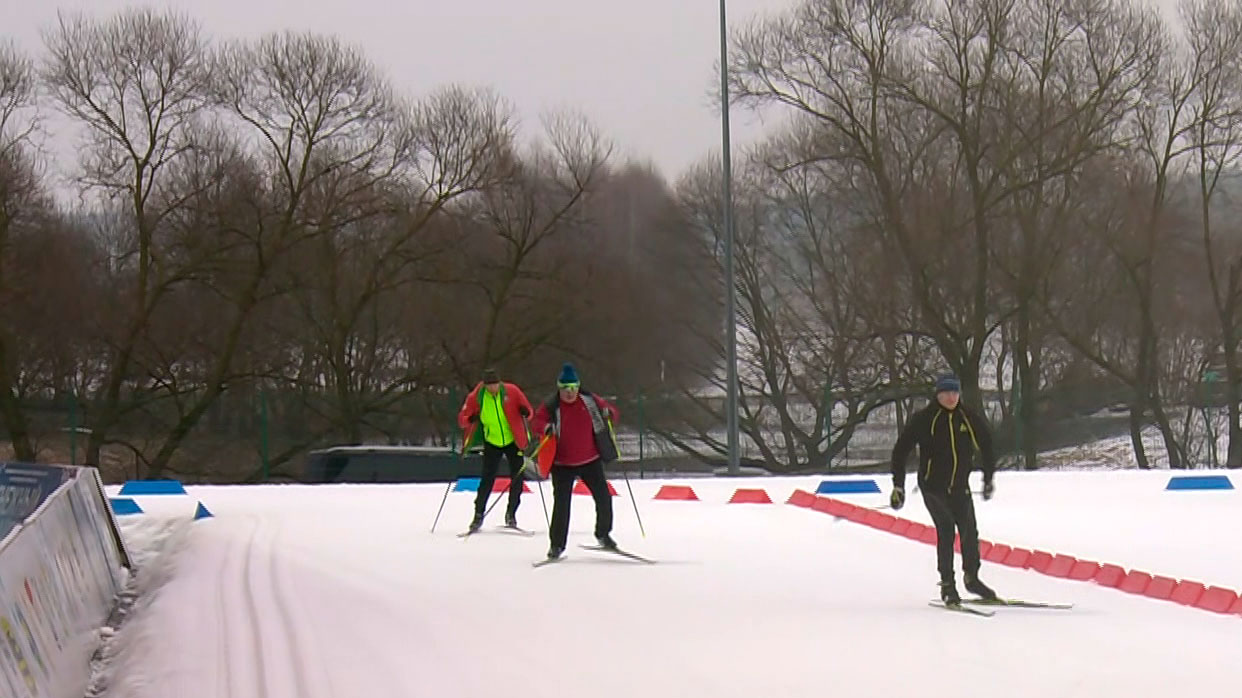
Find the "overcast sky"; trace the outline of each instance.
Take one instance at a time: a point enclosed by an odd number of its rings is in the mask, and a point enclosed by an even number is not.
[[[616,144],[619,155],[653,161],[671,182],[695,162],[720,150],[719,110],[710,97],[718,55],[718,0],[343,0],[153,0],[142,4],[129,0],[0,0],[0,37],[11,37],[30,53],[42,52],[41,31],[55,23],[58,10],[83,11],[102,17],[135,3],[183,11],[198,19],[213,38],[251,37],[282,29],[330,33],[362,47],[401,92],[415,96],[451,82],[492,87],[518,107],[526,134],[535,133],[541,111],[570,105],[584,112]],[[728,0],[731,26],[795,6],[799,0]],[[742,147],[771,126],[746,110],[732,109],[734,147]],[[56,143],[52,150],[71,153],[72,144]],[[1135,0],[1170,7],[1176,0]]]
[[[718,0],[331,0],[158,0],[142,3],[125,0],[0,0],[0,37],[11,37],[30,53],[42,52],[41,31],[54,24],[58,10],[85,11],[101,17],[134,4],[181,10],[198,19],[212,38],[249,37],[284,29],[330,33],[362,47],[401,92],[414,96],[451,82],[491,86],[518,107],[525,133],[535,133],[541,111],[569,105],[581,110],[615,143],[619,154],[652,161],[672,181],[690,165],[720,149],[719,109],[710,96],[718,54]],[[794,6],[796,0],[728,0],[730,24]],[[734,145],[755,139],[764,126],[745,110],[732,110]]]

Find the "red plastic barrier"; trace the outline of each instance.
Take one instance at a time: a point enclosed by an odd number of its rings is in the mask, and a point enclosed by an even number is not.
[[[1181,605],[1192,606],[1196,606],[1199,600],[1205,592],[1205,587],[1202,583],[1183,580],[1177,584],[1170,597],[1170,600]]]
[[[1097,562],[1085,560],[1077,560],[1074,564],[1068,576],[1069,579],[1079,581],[1089,581],[1094,579],[1099,572],[1101,565]]]
[[[910,526],[903,535],[907,538],[912,540],[921,542],[926,531],[930,529],[927,525],[916,522],[910,522]],[[934,529],[933,531],[933,542],[934,540]]]
[[[1103,564],[1099,569],[1094,578],[1095,583],[1112,588],[1118,588],[1126,577],[1126,571],[1118,565],[1108,564]]]
[[[810,508],[815,511],[831,515],[837,506],[834,500],[822,497],[816,497]]]
[[[873,510],[867,510],[865,515],[864,524],[883,531],[890,531],[897,519],[894,516]]]
[[[755,503],[770,504],[772,501],[766,491],[762,489],[737,489],[728,503]]]
[[[663,485],[654,497],[657,500],[682,501],[699,501],[699,498],[692,488],[688,486],[672,485]]]
[[[1177,580],[1164,576],[1157,575],[1152,577],[1140,593],[1151,598],[1162,600],[1168,600],[1171,596],[1177,584]]]
[[[999,563],[1003,562],[1007,557],[1012,549],[1010,546],[998,543],[993,545],[983,559],[990,562]]]
[[[851,521],[862,524],[865,524],[868,514],[872,512],[865,507],[855,506],[850,506],[850,508],[844,512],[843,517]]]
[[[855,505],[841,500],[830,498],[825,498],[828,502],[827,512],[835,517],[844,518],[851,512],[855,511],[859,508]]]
[[[1058,554],[1053,557],[1044,573],[1050,576],[1061,578],[1068,578],[1079,562],[1076,558],[1068,555]]]
[[[511,482],[510,478],[497,477],[494,481],[492,489],[492,493],[505,492],[509,489]],[[522,489],[523,492],[532,492],[526,482],[523,482]]]
[[[1137,594],[1142,594],[1152,582],[1152,576],[1147,573],[1135,570],[1131,570],[1122,580],[1117,588],[1128,593]]]
[[[1021,548],[1013,548],[1001,563],[1007,566],[1019,568],[1025,568],[1028,564],[1031,555],[1031,551]]]
[[[1219,587],[1207,587],[1199,582],[1181,581],[1136,570],[1128,571],[1117,565],[1077,559],[1070,555],[1028,550],[980,539],[979,550],[982,559],[1016,568],[1027,568],[1052,577],[1094,582],[1103,586],[1214,612],[1242,616],[1242,593]],[[868,508],[861,507],[828,497],[820,497],[798,490],[790,497],[789,502],[896,534],[912,540],[934,545],[937,541],[936,528]],[[747,501],[753,497],[758,501],[769,501],[764,490],[738,490],[731,501]],[[961,552],[960,537],[955,536],[954,549]]]
[[[816,499],[814,494],[801,490],[795,490],[786,503],[801,507],[810,507]]]
[[[1041,573],[1046,574],[1048,569],[1051,565],[1053,558],[1053,554],[1042,551],[1032,551],[1027,565],[1029,568]]]
[[[1199,608],[1219,613],[1229,613],[1232,606],[1239,601],[1239,595],[1235,591],[1219,587],[1208,587],[1202,594],[1195,605]]]
[[[590,495],[590,490],[583,481],[578,480],[573,490],[573,494],[578,495]],[[611,482],[607,482],[609,494],[613,496],[618,496],[618,494]]]

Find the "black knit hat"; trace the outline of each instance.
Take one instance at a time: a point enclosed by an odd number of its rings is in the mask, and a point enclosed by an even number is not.
[[[936,383],[936,392],[961,392],[961,381],[954,375],[950,374],[946,374],[939,377]]]
[[[484,369],[482,380],[484,384],[498,383],[500,380],[497,371],[493,368]]]

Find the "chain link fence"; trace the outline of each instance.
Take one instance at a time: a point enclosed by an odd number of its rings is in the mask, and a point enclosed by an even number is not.
[[[329,401],[293,391],[239,390],[223,394],[184,436],[163,468],[151,466],[177,425],[178,413],[150,408],[132,413],[112,428],[95,461],[108,481],[171,476],[187,482],[296,482],[304,479],[307,454],[313,450],[342,445],[432,446],[460,453],[462,434],[455,421],[466,390],[415,391],[386,398],[384,406],[351,420]],[[1023,468],[1023,450],[1033,450],[1037,468],[1136,468],[1132,411],[1125,391],[1110,391],[1093,384],[1068,384],[1046,391],[1025,406],[1016,394],[983,391],[984,410],[992,429],[1002,468]],[[869,411],[861,421],[830,395],[822,406],[786,402],[779,411],[748,398],[739,442],[743,475],[886,472],[902,416],[926,403],[926,397],[890,402]],[[624,394],[601,391],[622,413],[615,432],[622,459],[611,467],[638,478],[727,474],[723,396],[636,392]],[[1228,410],[1220,380],[1208,374],[1181,405],[1172,400],[1166,408],[1168,434],[1152,420],[1139,420],[1137,430],[1150,468],[1169,468],[1169,441],[1181,450],[1186,468],[1208,468],[1225,466],[1229,443]],[[30,441],[40,462],[86,464],[97,412],[90,403],[65,394],[55,399],[24,404]],[[5,458],[15,457],[8,434],[4,434]],[[1035,413],[1028,421],[1014,417],[1024,408]]]

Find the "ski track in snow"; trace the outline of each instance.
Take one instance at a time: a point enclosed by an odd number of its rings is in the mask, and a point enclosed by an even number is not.
[[[546,529],[531,538],[501,534],[463,540],[426,531],[440,501],[440,489],[392,486],[203,488],[198,491],[216,517],[191,524],[169,578],[118,632],[117,685],[104,698],[394,698],[485,695],[502,685],[512,698],[716,695],[722,698],[821,696],[826,682],[844,693],[867,694],[880,680],[890,696],[982,698],[1003,687],[1012,697],[1219,694],[1242,678],[1225,648],[1242,628],[1241,620],[989,564],[986,578],[1005,596],[1078,603],[1074,611],[1004,609],[991,619],[948,617],[924,606],[934,592],[934,548],[782,503],[795,488],[813,491],[818,479],[802,479],[690,482],[704,502],[652,502],[660,482],[634,483],[649,537],[641,538],[626,496],[616,498],[617,538],[623,547],[660,561],[650,565],[576,548],[590,539],[594,510],[588,497],[575,498],[571,522],[572,558],[541,572],[527,566],[546,552]],[[1160,562],[1160,572],[1206,571],[1205,581],[1228,584],[1242,568],[1234,557],[1207,569],[1194,563],[1220,551],[1209,532],[1237,529],[1237,494],[1166,494],[1161,476],[1131,477],[1123,481],[1062,474],[1037,478],[1003,475],[1002,499],[978,504],[984,537],[1067,550],[1110,551],[1117,562]],[[1125,512],[1144,521],[1176,515],[1184,544],[1179,557],[1157,536],[1135,536]],[[927,690],[926,675],[959,661],[963,674],[950,691]],[[763,487],[775,505],[726,505],[734,487]],[[445,514],[467,520],[471,504],[465,495],[453,499]],[[879,505],[888,495],[851,496],[859,504]],[[899,514],[917,519],[926,515],[916,503]],[[1185,649],[1176,656],[1159,648],[1169,640]],[[624,665],[625,681],[604,679]],[[1054,669],[1028,674],[1031,661]],[[900,672],[891,666],[894,652],[902,657]]]

